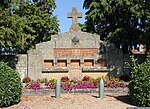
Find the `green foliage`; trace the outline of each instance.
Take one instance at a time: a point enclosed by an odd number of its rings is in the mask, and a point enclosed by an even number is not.
[[[86,15],[86,21],[84,25],[82,26],[82,30],[85,31],[92,33],[96,33],[100,35],[101,35],[101,40],[106,40],[112,43],[115,43],[118,48],[120,47],[120,44],[123,45],[123,49],[128,49],[128,45],[133,46],[131,45],[142,44],[146,44],[147,47],[150,48],[150,41],[148,40],[150,33],[150,10],[149,5],[150,7],[150,1],[148,0],[85,0],[84,3],[83,7],[87,10]]]
[[[131,99],[134,104],[138,106],[149,107],[150,107],[150,56],[148,56],[147,60],[141,64],[138,64],[136,59],[133,56],[131,57],[132,63],[129,65],[131,69],[131,74],[130,78],[129,87]]]
[[[0,107],[4,107],[9,106],[13,104],[17,103],[21,100],[20,99],[22,92],[22,85],[20,76],[18,72],[17,72],[13,69],[9,67],[6,63],[2,62],[0,62]]]
[[[15,52],[20,52],[25,53],[26,50],[29,49],[28,47],[30,43],[26,41],[34,40],[34,35],[32,35],[30,34],[35,32],[32,27],[29,27],[29,23],[27,19],[25,17],[21,17],[15,14],[11,14],[13,15],[7,15],[7,18],[1,19],[0,22],[2,25],[1,27],[0,25],[0,37],[2,45],[2,47],[7,49],[11,51],[12,50],[8,49],[9,47],[16,48],[17,48]],[[20,50],[22,51],[19,51]]]
[[[31,1],[31,0],[24,1],[16,0],[11,1],[6,1],[2,0],[0,6],[0,41],[1,39],[0,45],[0,49],[2,49],[2,48],[7,52],[23,53],[27,53],[27,50],[31,49],[35,47],[35,44],[42,42],[47,41],[51,39],[51,35],[58,33],[59,30],[57,21],[57,17],[53,15],[53,12],[56,7],[54,0],[39,0],[35,0]]]

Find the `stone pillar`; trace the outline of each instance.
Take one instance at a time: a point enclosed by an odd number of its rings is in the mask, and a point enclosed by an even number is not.
[[[71,61],[70,58],[67,58],[67,67],[71,67],[70,66]]]
[[[61,91],[60,86],[61,86],[60,79],[57,79],[56,83],[55,96],[56,98],[60,98],[60,89]]]
[[[81,67],[84,67],[84,61],[83,56],[80,61],[81,61],[80,64]]]

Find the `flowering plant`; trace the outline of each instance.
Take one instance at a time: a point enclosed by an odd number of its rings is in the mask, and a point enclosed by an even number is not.
[[[109,81],[105,81],[105,87],[110,88],[108,87],[115,88],[122,87],[123,88],[127,87],[127,84],[124,84],[126,83],[118,78],[112,77],[112,79],[111,77]]]
[[[52,82],[54,85],[56,82],[57,78],[53,77],[51,78],[50,78],[49,82]]]
[[[61,88],[65,90],[79,89],[92,88],[98,88],[99,84],[101,78],[94,78],[87,76],[85,76],[81,79],[83,80],[80,80],[77,78],[70,79],[69,77],[65,76],[61,78]],[[43,88],[54,89],[56,88],[56,78],[51,78],[50,80],[44,79],[44,83],[40,81],[42,80],[40,79],[36,80],[29,83],[28,83],[26,87],[28,88],[26,89],[34,89],[34,90]],[[110,80],[105,80],[104,78],[105,87],[108,88],[116,88],[120,87],[124,88],[127,87],[127,84],[123,81],[117,78],[113,78],[115,77],[108,79]],[[44,84],[41,84],[42,83]]]
[[[48,81],[47,78],[41,78],[39,79],[38,80],[39,83],[44,83]]]
[[[23,83],[29,83],[31,80],[31,78],[27,76],[23,78]]]
[[[56,86],[56,80],[58,80],[54,77],[52,77],[52,79],[51,77],[49,81],[48,79],[48,81],[44,83],[45,87],[49,89],[55,89],[56,88],[55,84]]]
[[[61,82],[68,82],[70,80],[68,76],[65,76],[61,77]]]
[[[75,89],[79,89],[92,88],[97,88],[98,86],[98,85],[93,83],[92,81],[82,81],[84,80],[80,81],[76,79],[74,80],[74,79],[67,82],[62,82],[62,84],[61,85],[64,90],[70,90]]]
[[[28,84],[27,83],[27,88],[30,89],[35,89],[33,90],[39,89],[43,88],[42,87],[38,81],[36,80],[34,81],[33,81]]]
[[[56,87],[54,82],[45,82],[45,84],[46,88],[51,89],[55,89]]]
[[[20,108],[22,109],[31,109],[31,108],[27,106],[23,106],[23,107]]]
[[[89,81],[91,77],[90,77],[87,75],[85,75],[82,79],[82,81]]]
[[[64,90],[80,89],[91,88],[97,88],[98,86],[99,80],[101,79],[97,78],[95,79],[90,77],[86,75],[86,76],[83,77],[82,80],[79,80],[76,78],[71,79],[73,80],[69,79],[70,80],[66,79],[68,80],[64,82],[63,81],[61,85]]]

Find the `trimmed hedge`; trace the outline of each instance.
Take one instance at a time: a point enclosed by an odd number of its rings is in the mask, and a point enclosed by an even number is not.
[[[132,56],[131,58],[132,62],[132,64],[130,64],[131,72],[130,80],[129,85],[130,94],[131,100],[133,104],[142,107],[140,106],[145,107],[149,107],[150,105],[150,56],[149,54],[146,60],[146,61],[141,64],[138,64],[137,60]]]
[[[22,84],[20,76],[18,72],[17,72],[6,64],[7,63],[1,62],[0,63],[0,107],[6,107],[14,104],[19,102],[21,97],[22,91]]]

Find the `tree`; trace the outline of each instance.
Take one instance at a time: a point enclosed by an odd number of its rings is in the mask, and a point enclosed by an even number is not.
[[[29,28],[27,24],[27,19],[23,18],[22,18],[19,16],[15,14],[13,14],[13,5],[18,3],[14,0],[13,3],[11,0],[9,1],[5,0],[7,1],[1,0],[0,7],[0,40],[1,42],[0,41],[1,54],[3,51],[3,55],[5,53],[9,54],[9,53],[13,54],[15,52],[19,52],[19,50],[24,49],[24,45],[23,38],[24,38],[29,35],[27,34],[25,34],[24,30],[25,28]]]
[[[9,8],[7,13],[5,9],[5,11],[3,11],[3,15],[1,17],[2,19],[0,21],[1,26],[0,27],[0,34],[1,44],[1,48],[3,48],[3,53],[5,50],[5,53],[9,53],[11,54],[19,52],[25,53],[28,48],[29,42],[26,41],[29,40],[33,40],[34,38],[34,36],[29,33],[33,33],[36,32],[32,29],[34,28],[29,27],[28,19],[24,18],[26,17],[21,17],[15,14],[6,14],[10,12]]]
[[[124,46],[123,47],[124,52],[127,51],[128,46],[132,46],[132,45],[136,46],[138,44],[147,44],[145,45],[149,48],[150,47],[149,40],[147,40],[148,36],[150,33],[150,7],[150,1],[148,0],[85,0],[83,6],[86,10],[87,8],[86,17],[86,21],[84,25],[84,30],[88,32],[100,34],[102,40],[106,40],[115,44],[119,49],[120,45]],[[86,26],[86,30],[85,28]]]
[[[34,46],[37,43],[43,42],[51,39],[51,37],[50,36],[54,34],[58,33],[59,29],[58,26],[59,26],[57,22],[58,22],[56,16],[53,16],[53,11],[56,7],[54,0],[39,0],[41,1],[37,0],[33,0],[33,2],[29,1],[30,2],[22,2],[19,9],[16,10],[16,14],[20,15],[18,16],[23,16],[29,19],[30,24],[30,28],[31,26],[36,32],[34,33],[35,37],[35,40],[32,42]]]
[[[19,1],[19,0],[15,2],[8,1],[8,2],[3,0],[0,8],[3,10],[5,10],[0,13],[0,35],[1,43],[0,43],[2,51],[11,51],[19,53],[27,53],[28,50],[34,48],[35,44],[46,41],[51,39],[51,35],[58,33],[59,30],[56,16],[53,15],[53,11],[56,7],[54,0],[35,0]]]

